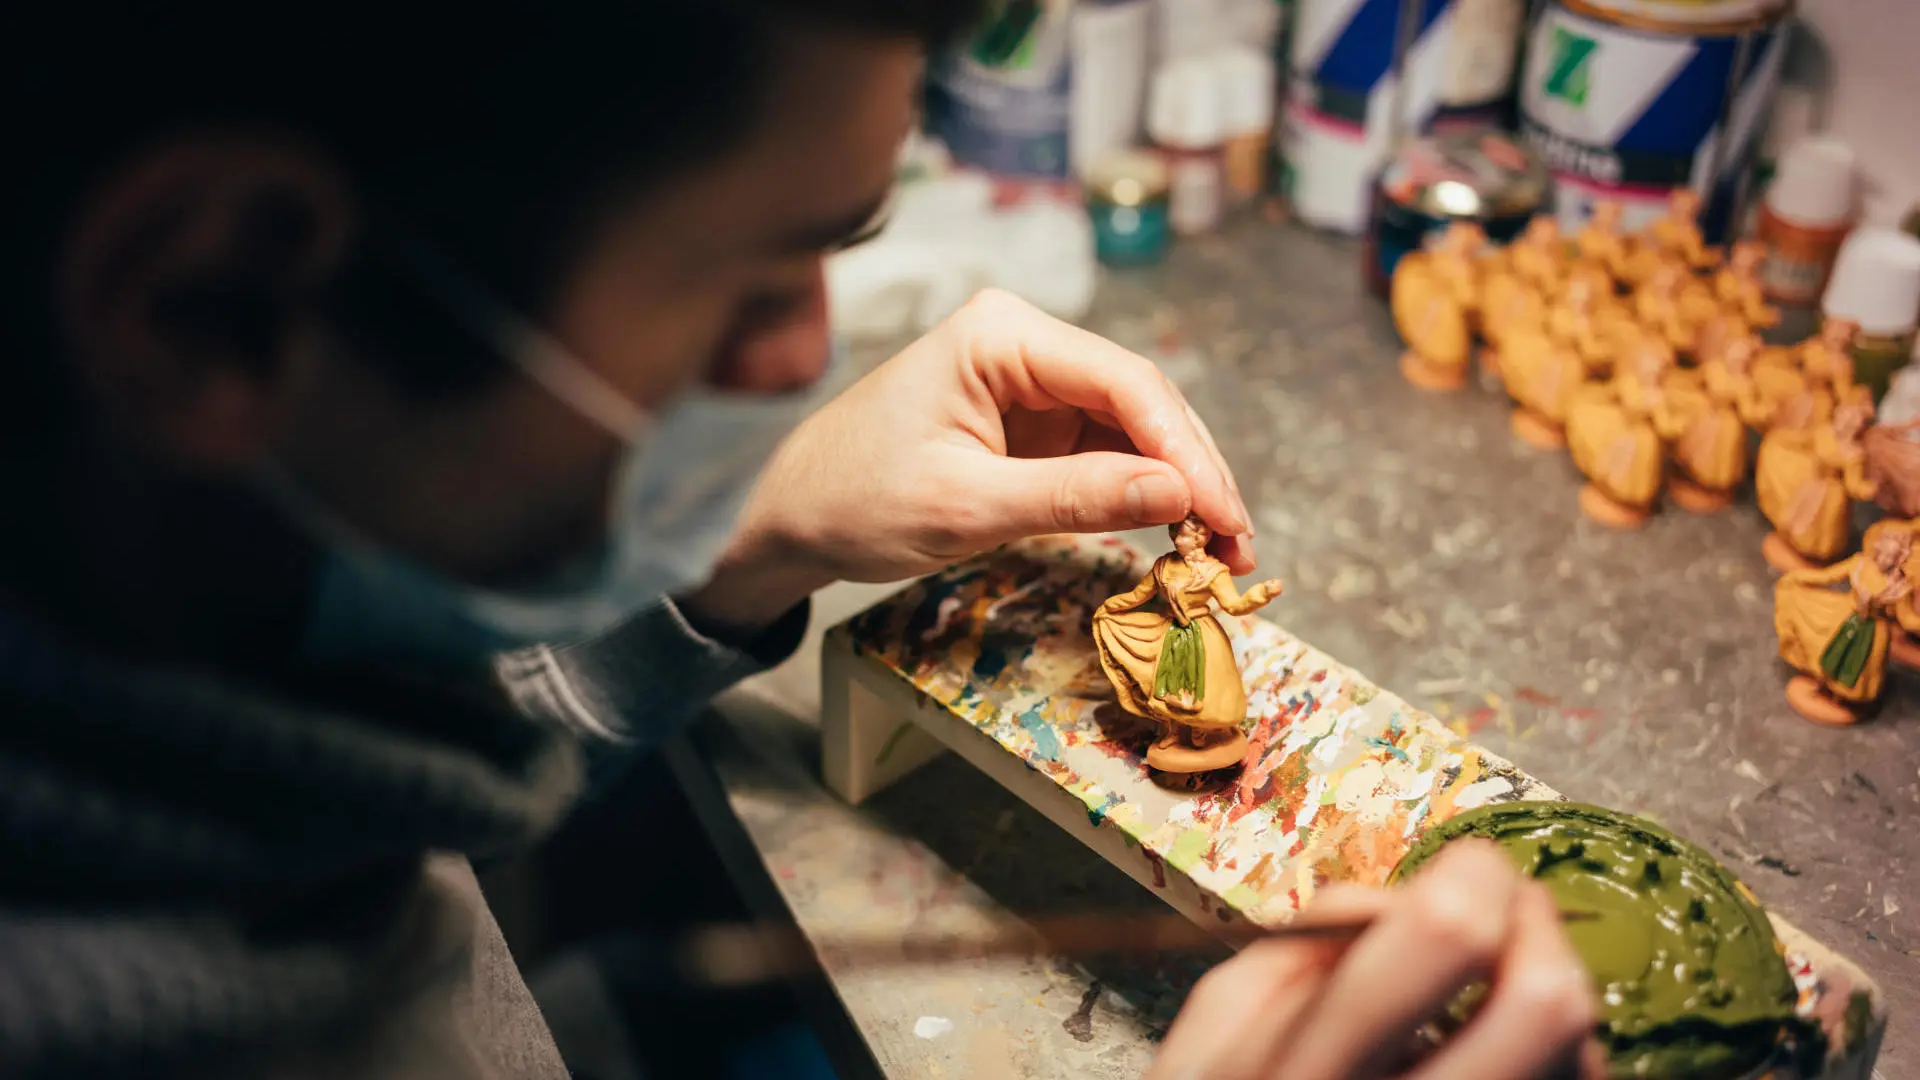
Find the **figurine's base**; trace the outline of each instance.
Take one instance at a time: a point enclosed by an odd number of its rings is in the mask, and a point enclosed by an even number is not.
[[[1568,445],[1563,425],[1556,423],[1544,415],[1525,407],[1518,407],[1512,413],[1510,425],[1513,435],[1527,445],[1543,450],[1562,450]]]
[[[1668,491],[1673,502],[1687,512],[1698,514],[1711,514],[1723,512],[1732,506],[1733,498],[1730,492],[1705,487],[1683,477],[1676,476],[1669,479]]]
[[[1590,483],[1582,487],[1579,494],[1579,506],[1583,513],[1590,519],[1606,527],[1623,530],[1638,529],[1644,525],[1651,513],[1649,508],[1631,506],[1614,499]]]
[[[1203,746],[1192,746],[1179,734],[1171,734],[1156,742],[1145,754],[1144,759],[1149,768],[1168,774],[1197,774],[1239,765],[1247,755],[1248,741],[1243,731],[1235,731]]]
[[[1826,693],[1819,680],[1809,675],[1795,675],[1788,683],[1785,696],[1791,708],[1805,719],[1822,726],[1839,727],[1854,725],[1861,717],[1860,711]]]
[[[1762,555],[1766,562],[1777,572],[1784,573],[1800,570],[1818,569],[1831,564],[1811,559],[1794,548],[1786,538],[1776,531],[1768,534],[1762,542]]]
[[[1466,385],[1467,377],[1466,365],[1439,364],[1427,360],[1412,351],[1403,353],[1400,363],[1401,371],[1406,380],[1419,388],[1435,392],[1451,392],[1460,390]]]
[[[1896,628],[1889,644],[1889,658],[1892,663],[1908,669],[1920,669],[1920,642],[1903,630]]]

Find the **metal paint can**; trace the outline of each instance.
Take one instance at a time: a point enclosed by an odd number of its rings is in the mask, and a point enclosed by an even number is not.
[[[1071,88],[1070,8],[1056,0],[1009,0],[970,39],[933,61],[926,84],[927,128],[942,140],[957,163],[1001,176],[1051,180],[1068,177]]]
[[[1502,122],[1510,110],[1519,41],[1525,20],[1525,0],[1299,0],[1290,30],[1290,86],[1281,137],[1285,187],[1297,215],[1310,225],[1352,234],[1366,225],[1370,184],[1402,134]]]
[[[1156,263],[1166,255],[1171,237],[1168,168],[1160,158],[1149,152],[1131,151],[1105,157],[1090,170],[1086,184],[1086,203],[1094,230],[1096,257],[1108,266],[1135,266]]]
[[[1552,181],[1544,162],[1533,151],[1507,133],[1493,129],[1441,133],[1408,143],[1383,172],[1375,192],[1374,213],[1365,248],[1363,270],[1368,287],[1378,296],[1387,296],[1393,272],[1402,256],[1421,249],[1453,222],[1472,221],[1482,226],[1491,242],[1504,244],[1519,235],[1530,219],[1551,203]]]
[[[1546,0],[1531,31],[1520,91],[1521,130],[1547,160],[1558,184],[1558,211],[1564,228],[1577,229],[1600,198],[1621,202],[1625,229],[1637,229],[1663,214],[1671,188],[1690,185],[1703,196],[1702,228],[1710,242],[1725,240],[1769,115],[1787,45],[1783,24],[1791,0]]]

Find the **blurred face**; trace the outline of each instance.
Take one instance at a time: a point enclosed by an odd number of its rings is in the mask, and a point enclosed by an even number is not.
[[[889,194],[899,145],[908,131],[922,57],[912,44],[820,33],[783,40],[757,124],[724,156],[615,211],[589,239],[549,313],[526,313],[623,397],[650,412],[695,384],[742,394],[774,394],[805,387],[819,377],[829,352],[822,256],[873,221]],[[273,434],[271,452],[339,514],[387,546],[473,581],[509,585],[596,541],[604,531],[609,488],[626,444],[511,368],[478,396],[445,404],[402,403],[354,365],[325,358],[277,403],[287,420]]]
[[[1211,530],[1197,518],[1189,517],[1173,528],[1173,540],[1176,551],[1184,558],[1191,559],[1204,552],[1212,536]]]

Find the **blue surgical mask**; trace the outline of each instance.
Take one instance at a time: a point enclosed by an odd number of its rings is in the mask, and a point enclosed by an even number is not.
[[[342,522],[281,469],[271,472],[268,487],[283,507],[328,547],[302,652],[322,664],[379,664],[473,670],[497,652],[538,643],[563,643],[596,637],[641,610],[706,583],[727,546],[753,486],[780,441],[839,388],[846,352],[835,344],[826,374],[809,389],[784,395],[747,395],[692,388],[652,414],[633,403],[549,335],[431,261],[421,263],[427,289],[472,329],[491,341],[523,372],[587,419],[625,440],[628,447],[612,487],[608,534],[597,549],[555,569],[546,581],[508,592],[466,584],[373,544]]]

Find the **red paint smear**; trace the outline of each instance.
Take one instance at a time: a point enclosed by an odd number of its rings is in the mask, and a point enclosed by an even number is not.
[[[1158,888],[1166,888],[1166,880],[1163,863],[1160,857],[1152,851],[1143,849],[1143,853],[1147,859],[1152,869],[1153,879],[1153,887]]]
[[[1492,722],[1498,714],[1491,706],[1481,706],[1468,713],[1466,719],[1469,734],[1480,731]]]
[[[1516,699],[1534,705],[1551,707],[1559,704],[1560,699],[1528,686],[1523,686],[1516,691]]]

